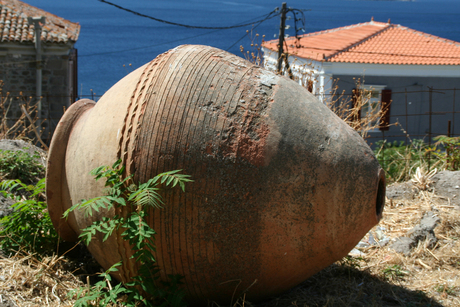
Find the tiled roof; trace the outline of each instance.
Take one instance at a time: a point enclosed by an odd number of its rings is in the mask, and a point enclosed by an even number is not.
[[[34,26],[28,24],[28,17],[39,17],[43,16],[47,19],[42,29],[41,40],[47,42],[66,43],[70,41],[76,42],[80,31],[80,25],[67,20],[25,3],[18,0],[0,0],[0,42],[34,42]]]
[[[302,35],[298,41],[294,38],[286,39],[289,54],[297,57],[311,59],[316,61],[358,63],[385,64],[432,65],[460,65],[460,43],[438,37],[404,27],[400,25],[372,21],[355,25]],[[264,42],[263,46],[277,52],[278,40]]]

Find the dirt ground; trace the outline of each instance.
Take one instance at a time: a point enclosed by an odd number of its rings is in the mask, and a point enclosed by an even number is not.
[[[387,187],[387,196],[383,219],[361,241],[347,256],[283,295],[255,304],[245,301],[243,296],[233,306],[257,306],[261,307],[292,306],[460,306],[460,172],[443,171],[435,175],[431,180],[428,189],[424,190],[419,184],[412,182],[394,184]],[[67,297],[67,293],[71,290],[85,285],[77,275],[84,273],[74,270],[84,265],[63,257],[54,256],[38,262],[33,255],[18,257],[0,258],[0,307],[25,306],[73,306],[74,300]],[[0,199],[0,213],[5,214],[10,204],[7,200]],[[210,302],[209,306],[218,306]]]

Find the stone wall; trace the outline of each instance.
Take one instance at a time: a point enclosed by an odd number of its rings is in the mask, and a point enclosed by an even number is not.
[[[3,82],[1,97],[3,103],[9,106],[8,117],[13,122],[22,115],[20,105],[26,103],[36,103],[38,100],[36,96],[36,67],[35,54],[9,53],[0,57],[0,78]],[[63,113],[63,110],[69,106],[71,102],[69,95],[69,57],[66,55],[45,55],[42,56],[43,60],[42,75],[42,91],[41,108],[42,128],[43,132],[42,136],[44,140],[49,140],[57,124]]]

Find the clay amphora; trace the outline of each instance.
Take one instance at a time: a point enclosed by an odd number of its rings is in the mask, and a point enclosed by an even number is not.
[[[291,80],[268,71],[232,54],[208,46],[184,45],[169,51],[129,74],[108,90],[96,104],[89,100],[80,100],[69,108],[59,123],[50,147],[47,178],[47,193],[49,209],[54,225],[65,240],[78,240],[79,231],[104,215],[109,216],[115,212],[103,212],[86,219],[83,213],[75,212],[66,220],[61,217],[64,211],[81,200],[95,197],[104,193],[104,182],[96,182],[89,172],[98,166],[110,165],[121,158],[128,174],[134,174],[135,182],[144,182],[162,172],[180,169],[195,181],[186,185],[186,193],[174,189],[164,193],[165,208],[151,211],[149,223],[156,231],[157,260],[162,281],[170,274],[182,274],[187,301],[191,304],[205,305],[208,300],[227,305],[246,292],[246,300],[257,301],[286,291],[347,254],[380,218],[384,207],[385,181],[382,171],[370,148],[360,136],[303,87]],[[116,278],[126,281],[136,275],[137,264],[129,259],[132,253],[128,244],[117,234],[102,243],[102,236],[97,236],[89,246],[90,252],[105,269],[123,259],[123,264]]]

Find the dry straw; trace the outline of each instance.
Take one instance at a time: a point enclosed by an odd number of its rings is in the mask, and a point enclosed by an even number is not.
[[[17,96],[12,96],[9,92],[5,93],[2,90],[3,83],[0,79],[0,139],[20,139],[28,141],[32,143],[39,142],[42,147],[46,150],[48,149],[47,145],[42,141],[40,128],[38,124],[38,113],[37,111],[39,102],[33,102],[34,100],[32,96],[28,97],[21,93]]]
[[[63,256],[59,257],[58,256],[46,257],[40,260],[31,254],[23,253],[19,253],[9,258],[0,258],[0,295],[1,303],[5,304],[9,302],[11,306],[25,307],[40,306],[73,306],[73,300],[67,298],[68,292],[83,285],[83,283],[69,271],[65,268],[67,261]]]

